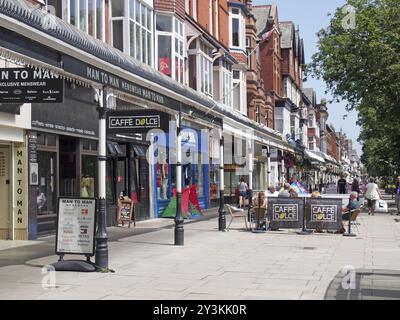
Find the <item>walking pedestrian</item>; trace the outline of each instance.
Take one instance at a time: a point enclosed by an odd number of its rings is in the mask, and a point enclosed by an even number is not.
[[[344,174],[342,174],[341,177],[342,178],[338,180],[337,187],[337,192],[340,194],[346,194],[347,192],[347,182],[344,176]]]
[[[395,195],[397,211],[398,211],[397,215],[400,215],[400,176],[398,176],[397,179],[396,186],[395,191],[396,189],[396,195]]]
[[[380,193],[378,185],[375,183],[375,179],[374,178],[370,178],[369,182],[366,187],[366,190],[364,196],[367,199],[368,203],[368,214],[370,215],[374,215],[374,211],[377,200],[381,199],[382,197]]]
[[[359,196],[360,192],[361,194],[359,182],[357,178],[354,178],[352,183],[352,187],[351,188],[353,192],[357,192],[358,196],[357,197],[357,201],[360,201]]]
[[[239,208],[244,208],[245,200],[245,199],[247,196],[249,187],[248,186],[244,179],[245,178],[241,178],[238,188],[239,190],[239,196],[240,194],[239,201]]]

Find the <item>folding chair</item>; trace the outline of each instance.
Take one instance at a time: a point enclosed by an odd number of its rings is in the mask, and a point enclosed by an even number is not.
[[[349,218],[348,223],[349,224],[350,222],[352,226],[353,226],[357,229],[357,233],[359,233],[358,223],[356,223],[356,220],[358,216],[361,212],[361,209],[359,208],[344,213],[349,213]],[[348,229],[348,225],[347,225],[347,228],[345,229]]]
[[[357,230],[357,233],[359,233],[359,229],[358,227],[359,223],[357,222],[356,221],[358,216],[361,212],[361,211],[360,207],[359,209],[352,210],[351,213],[351,220],[350,218],[353,227],[354,226],[355,226]],[[350,221],[349,222],[350,224]]]
[[[241,209],[227,204],[225,205],[227,208],[231,219],[227,228],[227,231],[229,231],[230,226],[234,219],[237,218],[243,218],[245,223],[246,230],[248,230],[247,219],[247,211],[246,211],[243,209]]]

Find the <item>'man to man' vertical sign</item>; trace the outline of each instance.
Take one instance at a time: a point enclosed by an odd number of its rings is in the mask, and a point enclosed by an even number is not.
[[[28,240],[28,188],[27,157],[27,149],[25,144],[15,144],[14,147],[13,163],[14,173],[14,184],[13,188],[14,196],[14,240]]]

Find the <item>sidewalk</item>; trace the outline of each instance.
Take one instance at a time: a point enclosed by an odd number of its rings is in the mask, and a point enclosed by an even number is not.
[[[231,299],[235,300],[258,299],[359,299],[400,298],[400,261],[399,257],[400,219],[388,214],[377,214],[371,217],[364,213],[360,217],[359,235],[353,238],[330,234],[298,235],[291,231],[257,234],[243,231],[244,221],[235,220],[229,233],[218,232],[218,219],[213,217],[194,223],[185,223],[185,247],[173,246],[173,221],[154,221],[162,225],[155,229],[152,223],[138,225],[136,229],[151,229],[151,232],[138,232],[134,235],[121,235],[109,242],[109,265],[116,273],[90,273],[56,272],[56,288],[47,289],[42,287],[42,282],[50,277],[41,273],[41,266],[58,261],[56,256],[52,254],[0,267],[0,299],[180,299]],[[349,265],[357,271],[355,286],[353,290],[344,290],[342,286],[343,277],[342,268]],[[31,245],[13,249],[1,250],[17,257],[20,250],[28,251],[36,247]],[[48,246],[54,250],[54,243],[44,241]],[[227,224],[231,219],[227,215]]]

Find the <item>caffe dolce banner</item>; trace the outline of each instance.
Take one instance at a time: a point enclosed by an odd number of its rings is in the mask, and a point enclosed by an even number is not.
[[[268,198],[268,212],[270,224],[271,228],[276,229],[283,228],[294,229],[298,229],[302,228],[303,224],[304,212],[304,203],[303,199],[299,198]]]
[[[306,214],[307,228],[314,229],[321,228],[331,230],[338,230],[341,225],[342,219],[341,209],[342,207],[342,199],[326,198],[308,198],[306,204]]]

